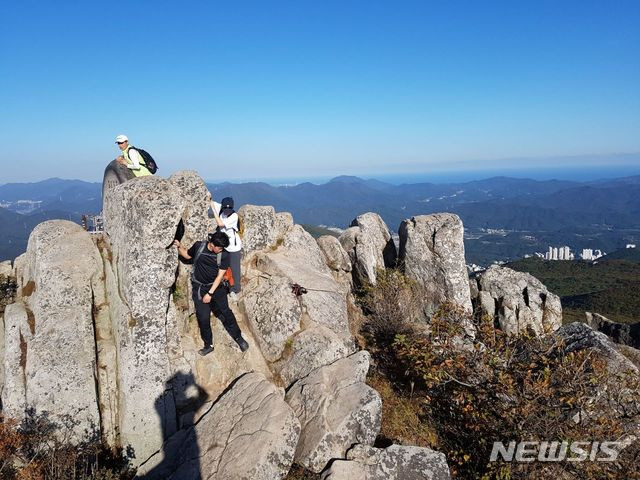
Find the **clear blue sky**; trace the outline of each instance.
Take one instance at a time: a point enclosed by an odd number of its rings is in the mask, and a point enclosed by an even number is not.
[[[587,162],[602,162],[610,153],[640,153],[640,1],[370,1],[119,1],[4,1],[0,7],[0,183],[37,180],[54,176],[100,181],[105,164],[118,154],[113,137],[121,133],[156,156],[163,176],[182,169],[197,169],[208,181],[395,172],[424,172],[434,169],[523,168],[546,164],[567,166],[583,161],[579,155],[596,155]],[[637,154],[623,161],[640,164]],[[536,157],[565,157],[539,161]]]

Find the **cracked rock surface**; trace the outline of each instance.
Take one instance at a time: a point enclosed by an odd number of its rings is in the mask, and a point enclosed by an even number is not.
[[[304,378],[295,383],[287,393],[286,400],[292,408],[300,421],[302,429],[295,457],[296,462],[317,473],[323,470],[327,463],[334,458],[343,458],[350,447],[354,444],[372,445],[379,432],[381,423],[381,399],[377,392],[364,383],[369,366],[370,354],[365,351],[361,351],[314,371]]]
[[[289,406],[284,401],[284,391],[268,381],[260,373],[249,373],[239,378],[233,385],[211,408],[194,427],[182,430],[168,440],[164,447],[165,457],[160,453],[138,471],[138,477],[146,479],[189,480],[193,479],[212,480],[271,480],[284,478],[291,467],[300,430],[300,423]]]
[[[397,255],[396,249],[387,226],[380,216],[376,213],[369,212],[361,215],[354,219],[350,227],[340,236],[339,241],[343,248],[347,252],[354,270],[354,279],[361,284],[369,283],[375,285],[377,280],[377,270],[395,266]]]
[[[466,267],[463,237],[464,227],[458,215],[448,213],[416,216],[402,222],[399,229],[400,244],[399,255],[399,262],[407,276],[416,280],[426,288],[428,297],[431,303],[431,310],[435,311],[440,304],[447,301],[460,305],[470,313],[472,309],[468,276]]]
[[[562,325],[562,310],[560,298],[548,290],[538,279],[527,273],[515,271],[506,267],[493,265],[480,275],[478,282],[478,303],[483,313],[490,314],[503,330],[510,334],[516,335],[525,331],[529,327],[537,335],[557,330]]]
[[[624,347],[613,342],[603,333],[595,331],[589,326],[580,322],[574,322],[559,328],[554,334],[563,339],[565,343],[565,352],[579,351],[585,349],[594,349],[601,353],[607,360],[607,366],[610,372],[615,373],[629,371],[637,374],[640,370],[626,354]]]
[[[337,460],[332,463],[330,468],[323,473],[322,480],[447,480],[451,478],[445,455],[427,448],[408,446],[393,445],[385,449],[380,449],[357,444],[347,454],[347,460]]]
[[[98,280],[102,266],[100,256],[88,233],[77,224],[63,220],[51,220],[38,225],[30,235],[27,251],[18,273],[18,286],[22,294],[21,301],[7,307],[6,320],[9,342],[7,351],[15,353],[18,347],[20,358],[5,356],[7,383],[25,394],[21,396],[9,391],[3,398],[3,406],[19,419],[27,408],[33,408],[36,414],[47,412],[53,420],[64,424],[72,441],[80,441],[86,428],[100,423],[94,376],[95,366],[94,339],[92,319],[93,287]]]

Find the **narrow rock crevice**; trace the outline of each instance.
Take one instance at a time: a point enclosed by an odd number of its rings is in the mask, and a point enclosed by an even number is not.
[[[99,357],[97,325],[98,308],[96,304],[95,291],[92,285],[91,290],[91,321],[94,343],[94,377],[96,397],[98,400],[97,404],[98,410],[99,432],[105,433],[103,415],[106,413],[103,411],[104,407],[100,400],[102,397],[102,388],[99,379],[99,370],[100,366]]]
[[[526,306],[529,307],[530,307],[530,302],[529,298],[528,287],[525,287],[522,292],[523,298]]]
[[[502,309],[502,305],[503,297],[498,297],[500,298],[494,298],[494,314],[493,312],[494,327],[498,329],[500,328],[499,317],[500,319],[500,313]]]

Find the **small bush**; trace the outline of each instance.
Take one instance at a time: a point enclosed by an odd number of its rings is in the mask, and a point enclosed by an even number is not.
[[[453,474],[459,478],[582,478],[589,479],[634,478],[640,447],[637,442],[624,450],[615,463],[592,462],[524,463],[488,462],[494,441],[555,441],[616,440],[625,436],[633,419],[640,419],[640,386],[637,375],[628,372],[613,376],[607,369],[606,361],[593,350],[565,353],[563,342],[556,336],[536,337],[530,334],[513,337],[495,329],[491,320],[486,317],[477,323],[477,337],[471,349],[456,348],[460,325],[465,320],[458,317],[458,310],[445,306],[431,321],[431,331],[425,335],[398,335],[393,345],[393,355],[397,362],[392,371],[403,371],[400,379],[422,399],[421,416],[437,433],[437,447],[446,454]]]
[[[46,413],[39,414],[29,411],[24,420],[20,423],[13,419],[0,417],[0,477],[4,480],[104,480],[131,479],[136,475],[129,462],[133,455],[132,452],[111,448],[104,443],[96,432],[87,432],[85,439],[78,443],[71,444],[68,439],[74,424],[73,418],[64,418],[58,422],[51,421]]]
[[[377,271],[377,281],[376,285],[369,284],[362,287],[359,293],[359,303],[367,315],[367,319],[363,327],[371,342],[381,347],[389,346],[397,334],[406,334],[418,328],[426,326],[426,312],[425,307],[427,299],[425,290],[420,284],[404,275],[399,271],[390,269],[384,270]]]
[[[511,441],[614,441],[630,438],[640,423],[640,384],[638,375],[631,372],[610,373],[606,359],[593,349],[567,353],[560,337],[552,335],[537,338],[531,331],[515,337],[496,329],[491,318],[472,318],[461,308],[448,304],[442,304],[434,314],[429,314],[434,302],[428,291],[405,277],[398,271],[379,271],[377,285],[364,286],[358,298],[366,316],[362,324],[364,347],[372,353],[372,365],[368,382],[381,393],[383,401],[382,429],[376,445],[381,447],[394,443],[426,446],[445,453],[454,478],[496,480],[541,478],[568,479],[595,479],[639,478],[640,444],[638,439],[622,450],[616,462],[490,462],[490,454],[495,440],[507,444]],[[468,324],[476,328],[476,338],[472,339],[463,335]]]
[[[392,444],[432,446],[437,445],[437,432],[423,418],[423,398],[419,396],[414,396],[409,392],[397,391],[386,376],[379,373],[373,373],[368,380],[368,384],[380,394],[382,401],[382,422],[380,434],[375,445],[384,448]]]

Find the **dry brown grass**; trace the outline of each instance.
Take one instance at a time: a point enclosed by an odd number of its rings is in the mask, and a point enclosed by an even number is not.
[[[412,396],[406,392],[399,392],[394,389],[390,381],[378,372],[369,376],[367,383],[381,395],[382,401],[382,425],[380,433],[379,443],[392,443],[406,445],[413,445],[437,448],[437,433],[421,417],[424,400],[418,396]]]
[[[294,464],[287,475],[283,480],[320,480],[321,475],[310,471],[301,466]]]

